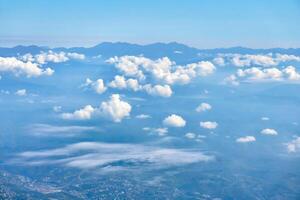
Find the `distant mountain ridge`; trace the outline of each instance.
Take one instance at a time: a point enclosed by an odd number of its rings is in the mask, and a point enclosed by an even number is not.
[[[175,42],[165,43],[156,43],[144,45],[127,43],[125,42],[104,42],[92,47],[78,47],[64,48],[66,47],[52,48],[34,45],[26,46],[21,45],[10,48],[4,47],[0,47],[0,56],[14,56],[18,54],[24,54],[29,53],[36,54],[42,51],[46,51],[50,50],[82,53],[88,56],[96,56],[101,55],[105,57],[128,55],[143,55],[150,58],[156,58],[166,56],[177,59],[177,60],[182,58],[187,59],[193,59],[200,54],[232,53],[251,54],[257,54],[276,53],[287,54],[300,55],[300,48],[286,48],[255,49],[243,47],[218,48],[208,49],[201,49],[188,46],[187,45]]]

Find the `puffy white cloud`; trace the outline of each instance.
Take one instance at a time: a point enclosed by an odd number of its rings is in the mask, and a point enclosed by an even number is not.
[[[124,89],[130,89],[134,91],[137,91],[141,89],[142,88],[139,84],[138,80],[129,78],[131,79],[126,80],[125,77],[117,75],[113,78],[115,79],[109,83],[109,86],[113,88]]]
[[[300,137],[296,137],[295,139],[287,143],[286,142],[287,151],[290,153],[294,153],[299,151],[300,149]]]
[[[213,59],[213,63],[215,63],[217,65],[221,66],[225,66],[225,61],[223,57],[217,57]]]
[[[208,129],[213,129],[217,128],[218,124],[217,122],[207,121],[203,122],[200,122],[200,126],[203,128]]]
[[[163,120],[163,124],[166,126],[175,127],[184,127],[186,125],[186,121],[180,116],[173,114],[167,117]]]
[[[107,89],[104,84],[104,81],[102,79],[98,79],[95,81],[90,80],[92,79],[87,78],[85,84],[81,85],[84,87],[91,87],[96,93],[100,94],[104,93]]]
[[[86,120],[91,118],[93,113],[94,113],[95,109],[90,105],[85,106],[84,108],[77,110],[72,113],[62,113],[61,116],[63,119],[70,120]]]
[[[284,70],[283,68],[283,73],[285,73],[285,74],[289,80],[296,81],[300,80],[300,73],[296,71],[296,68],[292,66],[290,66],[286,67]]]
[[[230,83],[239,83],[239,81],[282,81],[286,80],[293,81],[300,81],[300,73],[296,71],[296,68],[292,66],[287,66],[287,67],[280,70],[281,69],[275,68],[266,68],[262,69],[257,67],[254,67],[242,70],[243,69],[238,69],[235,75],[228,76],[225,80],[225,82]]]
[[[42,68],[36,63],[32,63],[31,61],[25,62],[21,61],[14,57],[0,57],[0,72],[11,72],[15,74],[17,76],[25,74],[27,77],[31,77],[45,75],[52,75],[54,72],[55,71],[50,68]]]
[[[72,52],[68,53],[67,52],[67,56],[72,59],[80,60],[84,60],[85,59],[85,55],[84,54],[80,54],[75,52],[72,53]]]
[[[35,62],[41,64],[45,64],[49,62],[59,63],[68,61],[68,60],[72,59],[81,60],[85,59],[85,55],[76,53],[54,52],[50,50],[51,51],[46,52],[42,52],[39,54],[33,55],[28,53],[20,57],[20,59],[26,62]]]
[[[277,135],[278,134],[276,130],[268,128],[264,129],[261,131],[261,134],[268,135]]]
[[[63,119],[67,119],[74,120],[72,119],[79,120],[83,120],[90,119],[94,114],[94,116],[99,115],[107,118],[110,119],[115,122],[121,122],[124,117],[130,116],[131,109],[131,105],[130,104],[126,102],[121,100],[119,94],[112,94],[109,100],[101,103],[100,106],[95,108],[90,105],[88,105],[81,109],[77,110],[72,113],[62,113],[61,116]]]
[[[207,111],[212,109],[212,106],[210,104],[206,103],[202,103],[196,108],[196,112],[202,112]]]
[[[107,60],[107,62],[113,64],[125,75],[139,78],[141,80],[145,79],[145,74],[151,74],[156,80],[161,81],[168,84],[172,84],[176,83],[185,84],[189,83],[191,79],[197,76],[206,76],[212,74],[215,70],[215,66],[211,62],[207,61],[201,61],[197,63],[193,63],[183,66],[176,65],[176,63],[171,61],[170,59],[166,57],[160,58],[156,60],[152,60],[141,56],[123,56],[121,57],[113,57]]]
[[[244,55],[238,54],[234,54],[231,60],[232,64],[238,67],[243,67],[252,65],[265,66],[263,67],[273,66],[277,65],[277,63],[272,57],[272,55],[252,55],[248,54]]]
[[[158,85],[152,86],[149,84],[147,84],[143,86],[143,89],[149,94],[153,96],[159,96],[166,97],[170,97],[172,94],[173,93],[171,87],[168,85]]]
[[[21,90],[17,90],[15,94],[19,96],[25,96],[27,93],[26,89],[19,89]]]
[[[130,116],[131,109],[131,105],[130,104],[126,102],[121,100],[119,94],[113,94],[112,96],[111,94],[110,100],[106,102],[102,102],[99,109],[100,114],[110,119],[115,122],[121,122],[124,117]]]
[[[282,62],[295,61],[300,62],[300,58],[299,56],[284,54],[276,54],[276,58],[275,58],[277,62]]]
[[[185,137],[189,139],[195,139],[196,138],[196,134],[194,133],[189,132],[185,134]]]
[[[241,137],[236,139],[236,142],[241,143],[247,143],[256,141],[256,138],[253,136],[244,136],[246,137]]]
[[[139,114],[141,115],[137,115],[136,118],[139,119],[147,119],[152,117],[149,115],[143,114]]]

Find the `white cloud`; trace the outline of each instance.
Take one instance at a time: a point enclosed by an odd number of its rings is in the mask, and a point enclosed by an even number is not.
[[[286,67],[284,70],[283,68],[283,73],[285,73],[285,74],[289,80],[295,81],[299,81],[300,79],[300,73],[296,71],[296,68],[292,66],[290,66]]]
[[[292,66],[286,66],[288,67],[282,69],[274,68],[266,68],[262,69],[257,67],[247,68],[249,69],[238,69],[235,75],[230,75],[229,77],[225,78],[225,82],[234,84],[238,84],[240,80],[241,81],[288,81],[286,80],[293,81],[300,81],[300,73],[296,71],[296,68]]]
[[[45,64],[49,62],[58,63],[69,61],[71,59],[81,60],[85,59],[85,55],[76,53],[75,52],[71,53],[59,52],[59,53],[51,51],[46,52],[42,52],[39,54],[33,55],[29,53],[24,55],[20,57],[20,59],[26,62],[35,62],[41,64]]]
[[[131,105],[130,104],[126,102],[121,100],[119,94],[113,94],[112,96],[111,94],[110,100],[106,102],[102,102],[99,109],[100,114],[110,119],[115,122],[121,122],[124,117],[130,116],[131,109]]]
[[[188,132],[190,133],[186,133],[185,136],[186,138],[191,139],[195,139],[196,138],[196,134],[194,133]]]
[[[268,128],[264,129],[261,131],[261,134],[268,135],[277,135],[278,134],[276,130]]]
[[[271,120],[267,117],[262,117],[261,119],[262,121],[266,121]]]
[[[221,66],[225,66],[225,61],[223,57],[217,57],[213,59],[213,63],[215,63],[217,65]]]
[[[37,165],[62,165],[64,166],[82,169],[91,169],[96,168],[104,170],[109,168],[118,170],[134,168],[130,165],[124,165],[124,163],[130,162],[144,165],[140,169],[166,168],[174,166],[178,166],[200,162],[208,162],[214,160],[214,156],[205,154],[196,149],[175,149],[152,146],[133,144],[104,143],[96,142],[81,142],[79,143],[71,144],[61,148],[51,149],[40,151],[29,151],[18,154],[14,161],[24,164]],[[110,166],[113,162],[116,166]]]
[[[136,118],[139,119],[147,119],[152,117],[149,115],[143,114],[139,114],[141,115],[137,115]]]
[[[212,109],[212,106],[210,104],[206,103],[202,103],[196,108],[196,112],[202,112],[207,111]]]
[[[153,132],[157,133],[159,136],[165,136],[168,132],[168,128],[157,128],[153,129]]]
[[[181,84],[185,84],[189,83],[191,79],[197,76],[206,76],[212,74],[215,70],[215,66],[211,62],[207,61],[201,61],[197,63],[193,63],[183,66],[176,65],[176,63],[171,61],[170,59],[166,57],[160,58],[156,60],[152,60],[141,56],[135,57],[137,56],[123,56],[121,57],[113,57],[107,60],[108,63],[115,64],[116,68],[117,68],[126,76],[136,77],[141,80],[145,80],[145,74],[151,74],[155,79],[164,83],[171,84],[177,83]]]
[[[90,80],[92,79],[87,78],[85,83],[81,86],[86,87],[91,87],[96,93],[100,94],[104,93],[107,89],[105,86],[104,81],[102,79],[98,79],[95,81]]]
[[[113,78],[115,79],[109,83],[109,86],[113,88],[124,89],[130,89],[134,91],[137,91],[141,89],[141,85],[140,87],[138,80],[129,78],[131,79],[126,80],[124,76],[121,76],[117,75]]]
[[[21,61],[14,57],[0,57],[0,72],[11,72],[15,75],[17,76],[25,74],[27,77],[34,77],[43,75],[47,75],[49,76],[53,74],[54,72],[55,71],[50,68],[45,68],[47,69],[41,68],[41,66],[39,64],[30,62],[31,61],[25,62]]]
[[[26,89],[19,89],[21,90],[17,90],[15,94],[19,96],[26,96],[27,92]]]
[[[87,126],[57,126],[46,124],[34,124],[28,127],[28,132],[33,135],[38,136],[47,136],[66,137],[74,136],[77,134],[82,132],[96,130],[96,128],[95,127]]]
[[[172,94],[173,93],[171,87],[168,85],[158,85],[152,86],[149,84],[147,84],[143,86],[143,89],[149,94],[153,96],[170,97]]]
[[[186,121],[180,116],[173,114],[167,117],[163,120],[163,124],[166,126],[175,127],[184,127],[186,125]]]
[[[272,55],[252,55],[248,54],[244,55],[238,54],[234,54],[231,60],[232,64],[238,67],[243,67],[253,65],[263,66],[265,67],[274,66],[278,64],[272,57]]]
[[[236,75],[232,74],[233,75],[230,75],[224,79],[224,83],[226,84],[230,84],[236,86],[240,85],[239,84],[238,77],[237,79]]]
[[[77,110],[72,113],[62,113],[61,116],[63,119],[70,120],[86,120],[91,118],[93,113],[94,113],[95,109],[90,105],[85,106],[84,108]]]
[[[208,129],[213,129],[217,128],[218,124],[217,122],[207,121],[203,122],[200,122],[200,126],[203,128]]]
[[[256,141],[256,138],[253,136],[244,136],[246,137],[241,137],[237,139],[236,138],[236,142],[241,143],[247,143]]]
[[[295,139],[287,143],[286,144],[287,149],[289,153],[294,153],[299,151],[300,149],[300,137],[296,137]]]
[[[85,59],[85,55],[84,54],[80,54],[75,52],[71,53],[73,52],[69,53],[67,53],[67,56],[72,59],[79,60],[84,60]]]
[[[62,108],[61,106],[53,106],[53,111],[56,112],[61,112]]]

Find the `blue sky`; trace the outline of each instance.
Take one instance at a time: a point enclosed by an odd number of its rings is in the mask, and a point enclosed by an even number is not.
[[[226,47],[232,46],[265,47],[300,47],[300,28],[299,24],[300,14],[300,1],[293,0],[277,1],[264,0],[254,1],[238,1],[234,0],[228,1],[205,0],[197,1],[183,1],[174,3],[174,1],[148,1],[150,2],[132,0],[128,1],[73,1],[69,0],[61,1],[40,1],[34,0],[28,1],[0,0],[0,46],[13,46],[19,44],[33,44],[53,46],[91,46],[104,41],[122,41],[145,44],[146,43],[175,41],[201,48]]]

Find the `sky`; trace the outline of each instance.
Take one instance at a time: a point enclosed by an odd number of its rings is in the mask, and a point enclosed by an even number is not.
[[[161,1],[157,0],[147,1],[130,0],[126,1],[98,1],[94,0],[76,1],[66,0],[62,1],[56,0],[52,1],[46,0],[41,1],[35,0],[22,1],[12,0],[0,0],[0,46],[28,45],[33,44],[53,47],[62,46],[92,46],[105,41],[114,42],[118,41],[143,44],[158,42],[169,42],[174,41],[200,48],[209,48],[239,46],[243,46],[255,48],[269,48],[274,47],[295,48],[300,47],[300,28],[299,24],[300,14],[300,0],[293,0],[278,1],[264,0],[241,1],[235,0],[222,1],[212,0],[194,0],[176,2],[169,0]]]

